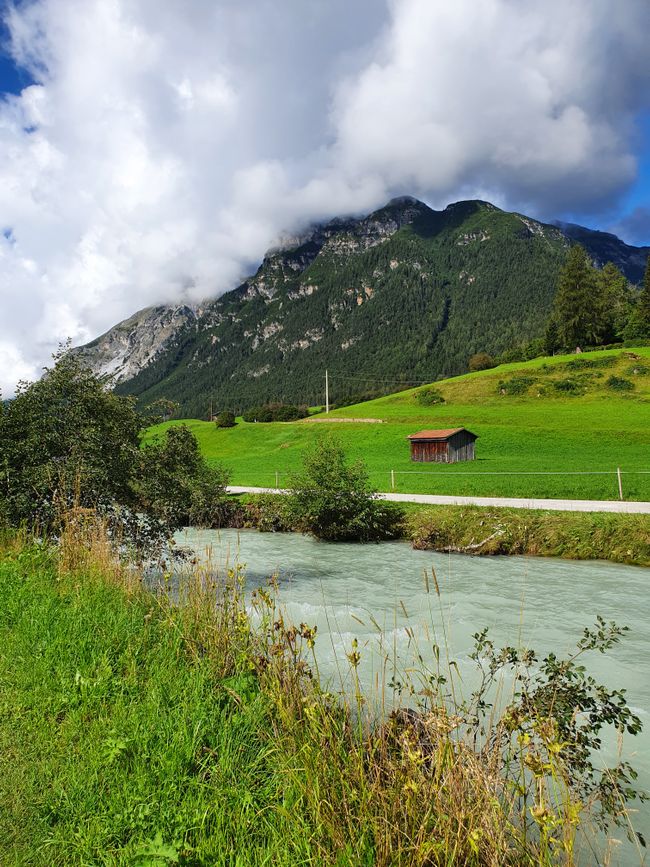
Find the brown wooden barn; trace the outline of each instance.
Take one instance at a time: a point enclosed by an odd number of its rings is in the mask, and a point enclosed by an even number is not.
[[[457,429],[424,430],[409,436],[411,451],[411,460],[419,462],[438,462],[451,463],[460,461],[473,460],[475,456],[474,443],[478,436],[464,428],[455,428]]]

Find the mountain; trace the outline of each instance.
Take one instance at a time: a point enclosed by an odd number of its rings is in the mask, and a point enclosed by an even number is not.
[[[162,396],[178,401],[182,416],[205,417],[209,407],[239,409],[274,400],[314,404],[323,401],[324,369],[329,369],[332,397],[336,402],[354,395],[392,390],[402,383],[430,381],[467,370],[467,358],[479,350],[495,354],[540,335],[550,309],[558,273],[571,240],[568,227],[545,224],[522,215],[505,212],[484,201],[461,201],[437,212],[416,199],[403,197],[361,219],[338,219],[316,226],[268,252],[256,274],[231,291],[199,306],[153,307],[140,312],[78,351],[94,370],[116,374],[117,392],[136,395],[143,406]],[[627,277],[637,279],[640,261],[648,252],[605,235]],[[605,250],[604,234],[581,230],[594,250]]]
[[[616,236],[610,233],[588,229],[577,224],[556,222],[556,224],[569,239],[580,244],[584,247],[596,266],[601,267],[610,262],[616,265],[631,283],[640,284],[642,280],[647,260],[650,253],[650,247],[636,247],[628,245]]]

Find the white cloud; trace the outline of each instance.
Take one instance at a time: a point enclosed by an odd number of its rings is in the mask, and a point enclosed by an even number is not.
[[[377,0],[257,0],[252,4],[228,0],[32,0],[8,12],[15,58],[30,70],[37,83],[0,104],[0,212],[9,237],[0,239],[0,384],[6,393],[19,376],[35,375],[59,340],[85,341],[146,304],[188,297],[197,300],[232,287],[282,232],[309,220],[373,207],[395,193],[414,193],[436,204],[472,194],[548,216],[609,207],[634,178],[633,119],[650,92],[650,72],[644,39],[650,28],[650,7],[645,0],[548,0],[543,4],[505,0],[393,0],[385,7]]]

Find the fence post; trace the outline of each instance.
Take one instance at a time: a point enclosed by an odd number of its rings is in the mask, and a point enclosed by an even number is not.
[[[276,469],[275,474],[275,485],[276,489],[279,489],[279,473]]]
[[[395,491],[395,475],[394,470],[391,469],[391,490]]]
[[[621,472],[620,467],[617,467],[618,486],[619,490],[619,496],[620,500],[623,500],[622,481],[621,476]]]

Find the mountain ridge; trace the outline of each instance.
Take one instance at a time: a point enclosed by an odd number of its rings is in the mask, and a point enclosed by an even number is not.
[[[606,252],[629,278],[638,280],[650,248],[634,248],[612,236],[578,227],[566,228],[500,209],[488,202],[473,200],[458,201],[437,212],[413,197],[399,197],[362,218],[340,217],[311,227],[269,249],[256,273],[222,296],[196,305],[160,305],[140,311],[76,352],[97,372],[116,375],[118,392],[134,394],[144,403],[163,396],[179,401],[182,414],[203,415],[209,400],[236,408],[272,399],[313,402],[321,389],[322,372],[327,364],[338,370],[341,396],[362,391],[361,374],[370,378],[415,376],[435,378],[464,371],[470,353],[481,350],[495,352],[539,334],[552,300],[557,273],[577,231],[597,265]]]

